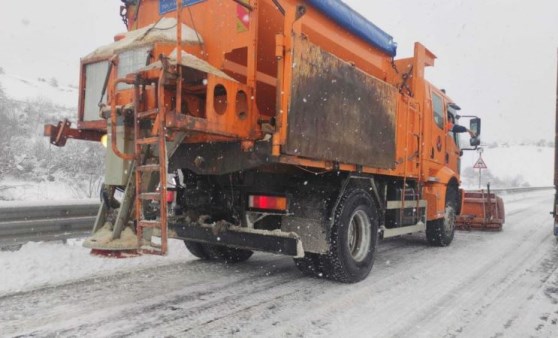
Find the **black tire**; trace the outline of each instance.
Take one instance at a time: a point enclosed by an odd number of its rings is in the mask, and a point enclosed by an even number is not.
[[[368,276],[373,266],[378,235],[378,214],[376,206],[372,198],[364,189],[353,189],[345,193],[335,213],[335,217],[330,239],[330,249],[327,255],[316,255],[317,270],[326,278],[345,283],[357,283]]]
[[[243,249],[239,249],[202,243],[184,240],[184,242],[188,250],[195,256],[201,259],[206,260],[224,261],[224,262],[233,264],[245,261],[249,259],[253,255],[253,251]]]
[[[205,244],[184,240],[185,245],[189,252],[198,258],[205,260],[209,260],[211,258],[205,249]]]
[[[295,258],[293,259],[297,268],[304,274],[308,276],[317,277],[323,277],[323,268],[320,264],[320,259],[319,255],[312,253],[305,253],[305,256],[302,258]]]
[[[446,192],[445,211],[445,218],[427,222],[426,236],[429,244],[433,246],[444,247],[450,245],[454,237],[455,229],[455,224],[458,199],[458,189],[453,185],[449,185]]]
[[[239,249],[228,247],[208,244],[204,246],[204,250],[207,252],[211,259],[222,261],[232,264],[237,263],[243,262],[249,259],[253,255],[253,251],[244,249]]]

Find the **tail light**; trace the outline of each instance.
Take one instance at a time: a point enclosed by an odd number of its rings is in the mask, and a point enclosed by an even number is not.
[[[256,195],[249,195],[249,208],[252,209],[264,210],[283,211],[287,211],[287,205],[288,205],[286,197],[278,196]]]
[[[170,203],[174,202],[174,191],[167,191],[167,195],[166,197],[167,203]]]

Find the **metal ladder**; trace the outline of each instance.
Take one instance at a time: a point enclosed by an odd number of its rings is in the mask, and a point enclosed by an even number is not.
[[[165,122],[166,118],[164,108],[160,107],[147,111],[139,111],[140,87],[136,82],[134,94],[135,109],[134,120],[134,140],[136,160],[135,173],[135,209],[136,231],[140,252],[146,254],[166,255],[168,248],[167,177],[167,146]],[[144,204],[148,201],[159,201],[159,207],[158,219],[152,220],[145,219]],[[144,239],[144,234],[149,234],[145,229],[159,229],[161,241],[160,245],[153,244],[150,237]],[[142,124],[153,119],[155,118],[152,128],[142,128]],[[158,90],[162,84],[158,83]]]

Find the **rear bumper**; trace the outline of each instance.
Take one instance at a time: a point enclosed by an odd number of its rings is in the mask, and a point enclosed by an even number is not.
[[[170,224],[170,230],[176,234],[175,238],[210,244],[220,245],[224,245],[237,248],[287,255],[300,258],[305,256],[300,237],[294,233],[289,233],[278,231],[272,231],[260,230],[238,227],[229,227],[226,229],[219,229],[213,226],[208,226],[180,224]]]

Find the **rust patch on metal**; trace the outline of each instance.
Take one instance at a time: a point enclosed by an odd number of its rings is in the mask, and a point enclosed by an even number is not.
[[[363,72],[329,53],[312,44],[305,39],[296,38],[294,53],[292,93],[288,118],[288,135],[286,144],[282,149],[286,154],[316,159],[388,169],[395,168],[396,141],[395,120],[397,89],[392,86]]]

